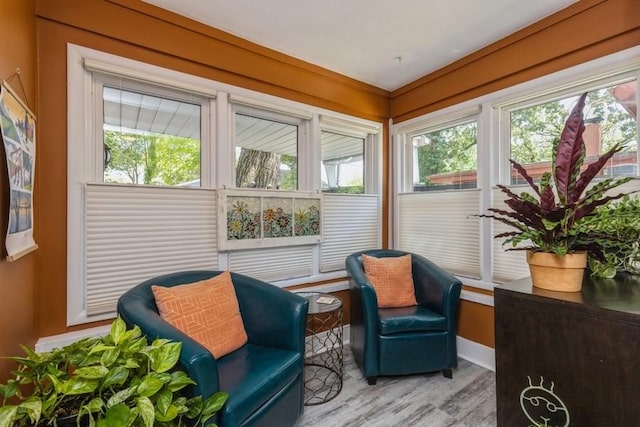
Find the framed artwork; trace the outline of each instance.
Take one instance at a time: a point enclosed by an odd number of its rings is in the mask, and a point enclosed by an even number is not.
[[[7,252],[7,260],[12,261],[38,248],[33,237],[33,191],[36,151],[35,116],[17,96],[6,82],[2,82],[0,89],[0,111],[1,133],[6,156],[10,192],[9,197],[9,220],[5,245]]]
[[[254,248],[314,244],[321,242],[321,206],[322,202],[321,193],[290,192],[262,190],[230,189],[218,190],[219,221],[218,226],[218,250],[250,249]]]

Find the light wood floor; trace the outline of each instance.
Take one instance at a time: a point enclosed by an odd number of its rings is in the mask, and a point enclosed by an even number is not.
[[[452,380],[445,378],[439,373],[394,377],[380,377],[376,385],[369,386],[354,361],[348,345],[344,346],[344,361],[343,390],[333,399],[326,403],[313,406],[306,406],[303,415],[295,427],[321,426],[326,427],[403,427],[408,426],[431,427],[492,427],[496,425],[495,390],[495,373],[460,358],[458,368],[454,370]]]

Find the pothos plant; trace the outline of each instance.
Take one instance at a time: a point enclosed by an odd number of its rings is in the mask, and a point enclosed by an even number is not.
[[[625,193],[613,195],[610,191],[629,181],[632,177],[618,178],[607,178],[589,186],[605,165],[623,147],[617,144],[583,169],[586,150],[582,135],[584,131],[583,111],[587,92],[578,99],[567,120],[560,137],[553,145],[552,153],[551,170],[544,173],[538,185],[522,165],[513,160],[509,161],[532,189],[533,193],[524,192],[518,195],[502,184],[497,186],[508,196],[505,203],[509,209],[490,208],[491,214],[480,216],[493,218],[516,229],[498,234],[494,238],[505,238],[503,245],[510,246],[507,250],[528,250],[554,253],[560,256],[579,251],[586,251],[591,259],[605,262],[605,253],[608,249],[633,245],[626,235],[617,235],[609,232],[605,227],[615,221],[626,221],[631,218],[638,218],[640,211],[637,205],[622,209],[612,208],[612,201],[624,197]]]
[[[98,338],[86,338],[48,352],[38,353],[27,347],[22,347],[26,355],[22,357],[11,357],[18,365],[13,378],[0,386],[0,395],[3,399],[0,415],[0,427],[31,425],[58,425],[60,418],[72,416],[79,425],[99,426],[183,426],[189,419],[191,424],[202,425],[221,409],[229,394],[219,391],[203,401],[200,395],[188,398],[184,392],[186,387],[195,383],[185,372],[174,368],[179,359],[182,343],[159,338],[148,344],[139,327],[127,330],[124,320],[118,318],[112,323],[109,335]]]

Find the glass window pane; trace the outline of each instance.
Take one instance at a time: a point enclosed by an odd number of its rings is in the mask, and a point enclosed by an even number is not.
[[[298,126],[291,124],[252,116],[241,113],[235,113],[235,146],[236,154],[235,183],[237,188],[251,188],[297,190],[297,164]]]
[[[364,194],[364,138],[355,137],[327,131],[321,131],[321,149],[322,165],[321,169],[322,177],[322,191],[334,193]]]
[[[622,151],[613,156],[601,172],[601,176],[637,176],[637,128],[636,124],[637,110],[637,82],[635,80],[589,92],[584,110],[585,129],[583,136],[586,151],[583,169],[597,159],[600,154],[604,153],[618,143],[624,147]],[[510,115],[511,139],[511,158],[524,166],[534,179],[539,180],[543,173],[550,170],[552,149],[554,142],[559,140],[565,122],[578,97],[574,96],[514,111]],[[512,185],[525,182],[512,167],[511,178]]]
[[[201,141],[200,128],[201,105],[105,86],[103,90],[103,138],[104,182],[118,183],[179,186],[200,186]]]
[[[414,191],[424,191],[450,189],[477,188],[476,174],[477,168],[477,121],[461,124],[439,130],[412,136],[414,155],[414,178]]]

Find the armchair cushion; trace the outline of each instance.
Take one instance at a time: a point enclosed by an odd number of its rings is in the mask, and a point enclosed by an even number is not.
[[[379,258],[374,257],[363,254],[362,259],[366,277],[373,287],[375,291],[378,305],[381,308],[415,306],[416,304],[414,285],[412,274],[412,260],[410,254],[404,256]]]
[[[248,338],[242,320],[237,298],[229,272],[226,271],[217,276],[194,283],[190,283],[172,287],[158,286],[151,286],[154,297],[161,316],[166,321],[207,348],[217,359],[241,347],[248,342]]]
[[[447,318],[424,307],[420,306],[410,306],[412,307],[392,308],[379,309],[379,333],[384,336],[410,332],[422,332],[447,331]]]

